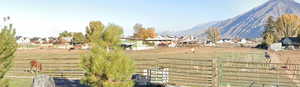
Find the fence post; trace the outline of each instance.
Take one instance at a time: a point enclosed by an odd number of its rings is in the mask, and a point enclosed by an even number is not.
[[[212,87],[219,87],[219,66],[218,68],[219,64],[218,61],[215,57],[213,60],[212,58],[212,66],[213,70],[212,74],[213,72],[212,77],[212,81],[213,79],[212,83]]]

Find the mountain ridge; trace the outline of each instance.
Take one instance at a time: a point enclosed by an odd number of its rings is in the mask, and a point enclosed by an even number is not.
[[[261,35],[264,30],[264,26],[266,21],[269,16],[274,16],[272,17],[276,18],[284,14],[293,14],[300,15],[300,4],[298,3],[294,0],[270,0],[265,3],[257,7],[252,9],[249,11],[234,17],[224,20],[213,22],[209,22],[204,24],[200,24],[191,28],[191,29],[175,32],[169,33],[169,35],[181,36],[190,35],[196,36],[199,37],[204,37],[205,35],[205,31],[210,27],[216,27],[220,29],[222,37],[225,38],[256,38],[261,37]]]

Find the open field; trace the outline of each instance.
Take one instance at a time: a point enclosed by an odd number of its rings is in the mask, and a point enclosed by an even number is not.
[[[247,61],[264,62],[263,53],[264,55],[264,50],[259,49],[245,48],[211,48],[207,47],[209,48],[197,48],[195,54],[191,53],[190,48],[169,48],[159,49],[140,51],[130,51],[126,52],[133,58],[136,59],[161,58],[165,57],[172,58],[190,58],[188,57],[197,58],[221,58],[225,60],[231,60],[231,59],[239,61]]]
[[[75,77],[79,78],[82,74],[81,70],[78,65],[80,61],[80,56],[86,52],[85,50],[77,50],[71,51],[55,49],[33,49],[31,50],[18,50],[15,57],[14,61],[15,63],[11,70],[8,74],[10,76],[32,76],[32,74],[24,71],[29,68],[29,60],[35,59],[43,63],[44,72],[42,73],[52,75],[50,76],[60,77],[62,71],[65,78],[66,77]],[[198,59],[207,58],[221,58],[225,60],[234,59],[232,60],[252,62],[250,61],[260,62],[264,62],[263,55],[264,51],[259,49],[245,48],[197,48],[195,54],[191,53],[189,48],[162,48],[158,49],[141,51],[127,51],[129,56],[134,59],[144,59],[167,58],[200,58]],[[22,83],[22,87],[24,87],[31,84],[31,79],[19,79],[15,80],[15,79],[10,82],[15,85],[12,87],[21,87],[17,85]],[[137,65],[143,62],[136,62]],[[66,71],[73,71],[75,72],[65,72]]]

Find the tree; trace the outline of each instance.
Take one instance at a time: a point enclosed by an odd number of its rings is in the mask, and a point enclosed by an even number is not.
[[[88,43],[92,43],[90,42],[97,40],[95,39],[100,39],[101,37],[100,36],[102,35],[99,35],[103,32],[104,28],[104,25],[99,21],[92,21],[88,24],[90,25],[86,27],[86,38]]]
[[[276,26],[275,24],[277,34],[282,38],[283,37],[296,37],[298,35],[300,28],[300,17],[296,15],[292,14],[287,14],[280,16],[276,22]]]
[[[107,27],[106,27],[103,33],[103,42],[101,42],[105,44],[101,46],[107,46],[107,49],[110,49],[112,47],[119,47],[117,46],[121,45],[121,41],[120,40],[121,36],[123,33],[123,31],[121,27],[117,25],[111,24]]]
[[[157,35],[155,31],[155,28],[151,27],[147,29],[147,32],[149,36],[147,37],[153,38],[157,37]]]
[[[206,32],[208,40],[213,41],[211,42],[215,43],[219,40],[221,39],[221,35],[219,29],[217,28],[209,28]]]
[[[73,43],[80,44],[84,43],[85,42],[85,38],[82,32],[74,32],[73,35]]]
[[[65,30],[64,32],[59,33],[59,38],[66,37],[72,37],[72,33]]]
[[[138,23],[136,24],[135,24],[133,28],[134,28],[134,34],[136,34],[141,30],[139,29],[143,29],[143,25]]]
[[[144,28],[142,24],[137,24],[133,27],[135,32],[134,33],[134,37],[137,38],[145,39],[149,38],[153,38],[157,37],[157,35],[155,31],[155,28],[151,27],[147,28]]]
[[[130,79],[134,71],[134,67],[132,59],[125,55],[123,51],[120,46],[120,39],[121,35],[123,32],[121,27],[113,24],[111,24],[107,27],[102,26],[101,22],[99,22],[95,23],[91,22],[88,29],[90,33],[89,33],[88,37],[92,46],[91,50],[86,54],[87,55],[82,56],[81,65],[85,72],[85,77],[82,79],[83,83],[84,83],[92,87],[132,87],[133,83]],[[97,27],[91,28],[91,26],[99,26]],[[94,30],[92,34],[90,30]],[[98,27],[101,26],[103,27]]]
[[[286,14],[281,16],[275,21],[274,21],[272,16],[268,18],[268,20],[265,26],[265,31],[263,33],[263,39],[265,40],[262,42],[268,45],[272,45],[271,44],[276,42],[282,38],[290,37],[294,37],[298,36],[299,38],[300,26],[300,17],[296,15],[292,14]]]
[[[8,87],[8,80],[4,79],[4,77],[7,72],[10,68],[12,63],[12,58],[13,60],[14,56],[17,46],[15,35],[15,29],[14,29],[12,24],[7,25],[9,26],[5,25],[4,26],[0,32],[0,87]],[[8,19],[9,21],[9,17],[5,18],[4,17],[4,21],[5,23]]]
[[[67,43],[71,42],[67,40],[64,38],[68,38],[72,39],[72,33],[65,30],[66,31],[64,31],[60,33],[59,34],[58,39],[60,44]],[[40,39],[40,38],[39,37],[39,39]]]
[[[270,16],[267,21],[266,25],[265,26],[265,31],[263,32],[263,36],[264,42],[262,42],[268,45],[272,45],[271,44],[276,42],[280,39],[279,38],[276,34],[277,33],[276,30],[276,26],[275,21],[274,21],[272,16]]]

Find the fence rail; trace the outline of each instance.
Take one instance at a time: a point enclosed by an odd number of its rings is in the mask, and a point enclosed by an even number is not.
[[[299,70],[300,64],[271,63],[251,62],[229,61],[205,58],[206,59],[198,58],[159,58],[155,59],[149,59],[142,61],[138,61],[144,59],[137,59],[136,62],[140,62],[140,65],[137,63],[139,74],[145,75],[151,78],[155,78],[155,82],[177,85],[191,86],[200,87],[300,87],[300,75]],[[154,72],[149,72],[152,70],[156,70],[155,74]],[[145,64],[145,62],[152,63],[150,64]],[[162,72],[158,74],[157,72]]]
[[[182,86],[207,87],[273,87],[300,87],[300,64],[273,63],[249,62],[232,61],[226,60],[227,61],[210,58],[162,58],[144,59],[135,59],[136,67],[136,73],[143,75],[148,78],[151,82],[158,83],[178,85]],[[78,58],[49,58],[45,59],[41,59],[40,61],[43,65],[43,70],[41,73],[47,74],[54,77],[58,77],[76,79],[80,79],[84,74],[83,70],[79,66],[79,62]],[[16,59],[14,64],[12,68],[6,76],[6,77],[19,78],[32,78],[33,74],[26,72],[24,72],[30,68],[29,63],[31,59]],[[58,61],[50,63],[46,61]]]

